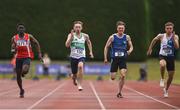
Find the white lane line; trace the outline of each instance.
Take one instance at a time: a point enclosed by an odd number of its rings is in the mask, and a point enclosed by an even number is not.
[[[170,107],[174,109],[179,109],[179,107],[172,105],[157,99],[145,94],[143,94],[143,93],[129,87],[125,86],[125,88],[136,93],[141,95],[145,97],[153,100],[160,103]]]
[[[64,83],[58,86],[53,90],[39,100],[29,107],[27,107],[29,108],[25,110],[31,110],[32,109],[44,100],[55,92],[59,89],[63,87],[64,86],[66,82],[64,82]]]
[[[89,82],[90,86],[94,93],[94,94],[96,97],[98,101],[100,106],[101,106],[101,110],[106,110],[106,109],[101,100],[99,96],[98,97],[98,93],[97,93],[95,88],[92,82]]]

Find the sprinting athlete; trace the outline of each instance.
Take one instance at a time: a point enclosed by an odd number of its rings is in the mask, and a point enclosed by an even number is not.
[[[24,90],[22,86],[22,81],[21,77],[23,77],[28,73],[30,66],[31,58],[32,60],[34,56],[33,53],[32,49],[31,44],[35,44],[37,50],[39,55],[39,57],[42,61],[41,51],[40,46],[38,42],[31,34],[25,33],[25,28],[24,24],[17,24],[17,32],[18,32],[17,34],[13,36],[11,42],[12,40],[11,53],[12,51],[15,55],[16,53],[16,69],[17,79],[17,83],[20,89],[20,98],[23,98],[24,96],[25,91]]]
[[[126,61],[127,56],[130,55],[133,50],[133,47],[131,39],[129,35],[125,34],[124,35],[125,27],[125,23],[121,21],[118,21],[116,25],[117,25],[117,33],[114,34],[110,36],[106,43],[105,47],[104,48],[104,62],[106,65],[108,61],[107,59],[107,55],[109,47],[111,48],[111,70],[110,68],[111,79],[114,80],[115,78],[116,73],[119,67],[120,73],[119,90],[118,94],[117,95],[118,98],[122,98],[122,90],[124,83],[127,70]]]
[[[89,54],[91,58],[94,58],[92,50],[92,44],[90,40],[89,35],[82,32],[81,32],[83,28],[83,23],[80,21],[75,21],[74,24],[73,29],[72,29],[70,34],[68,36],[65,44],[68,49],[70,47],[71,50],[70,57],[71,68],[73,76],[72,77],[74,85],[76,85],[78,86],[78,90],[81,91],[83,90],[82,85],[82,81],[84,69],[83,69],[86,56],[85,42],[86,44],[86,41],[89,49]]]
[[[160,83],[160,87],[163,87],[164,97],[168,97],[168,90],[170,86],[173,79],[173,78],[175,71],[175,49],[178,49],[179,47],[179,39],[178,34],[177,36],[173,30],[174,26],[175,25],[171,22],[167,22],[165,25],[165,33],[161,34],[159,34],[152,40],[148,50],[147,53],[147,55],[151,55],[153,46],[155,45],[157,41],[160,41],[160,49],[159,53],[160,65],[160,70],[161,76]],[[166,87],[165,84],[164,77],[165,69],[167,69],[168,73],[168,77]]]

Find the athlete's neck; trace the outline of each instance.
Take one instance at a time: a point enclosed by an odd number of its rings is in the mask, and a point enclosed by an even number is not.
[[[124,33],[118,33],[116,34],[120,37],[122,37]]]
[[[76,32],[77,37],[81,37],[81,32]]]
[[[19,37],[22,38],[24,37],[24,33],[19,33]]]
[[[172,33],[166,33],[167,38],[168,37],[171,37]]]

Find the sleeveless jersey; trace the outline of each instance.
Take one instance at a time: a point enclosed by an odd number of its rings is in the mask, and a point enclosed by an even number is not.
[[[34,58],[34,54],[33,54],[31,45],[30,40],[29,34],[25,33],[23,38],[20,38],[18,34],[14,36],[14,41],[16,45],[16,50],[17,54],[16,52],[16,58],[29,58],[33,59]]]
[[[111,56],[112,58],[117,57],[126,57],[127,55],[127,39],[126,34],[122,34],[124,35],[122,37],[118,37],[118,35],[116,34],[114,34],[113,37],[114,40],[112,41],[111,50]]]
[[[160,47],[159,55],[166,56],[174,56],[174,50],[175,50],[173,41],[172,36],[168,37],[167,38],[166,34],[163,34],[163,37],[161,42]]]
[[[86,57],[85,44],[86,39],[84,34],[82,33],[81,32],[80,37],[79,39],[75,33],[73,35],[73,39],[71,43],[71,47],[70,45],[71,50],[70,57],[73,58],[79,59],[80,58],[84,57],[85,58]]]

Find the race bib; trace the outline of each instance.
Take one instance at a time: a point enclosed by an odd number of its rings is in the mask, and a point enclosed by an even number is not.
[[[115,57],[123,57],[125,55],[124,52],[115,52]]]
[[[17,43],[18,46],[27,46],[27,42],[24,40],[18,40]]]
[[[163,48],[163,52],[166,54],[172,54],[172,50],[169,48]]]
[[[76,48],[77,49],[73,49],[72,52],[76,54],[83,54],[84,49]]]

